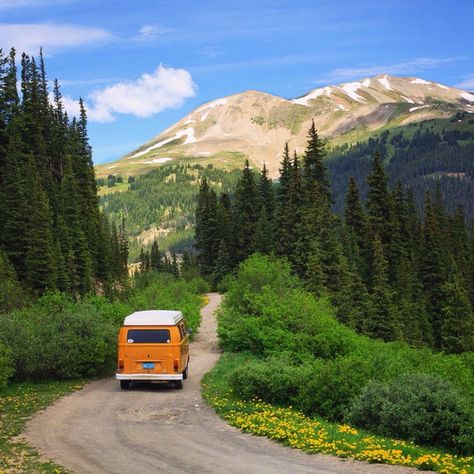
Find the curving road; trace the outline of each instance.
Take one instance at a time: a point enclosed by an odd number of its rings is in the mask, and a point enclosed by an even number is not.
[[[64,397],[29,421],[24,436],[29,444],[36,447],[40,453],[74,472],[81,473],[210,473],[391,473],[403,474],[416,471],[411,469],[369,464],[323,455],[308,455],[300,451],[285,447],[265,438],[245,434],[227,425],[205,404],[200,394],[200,379],[213,365],[219,357],[214,313],[221,300],[220,295],[211,292],[209,304],[202,309],[202,322],[200,330],[191,346],[190,376],[180,391],[162,385],[144,386],[121,392],[118,382],[111,378],[95,381],[79,391]]]

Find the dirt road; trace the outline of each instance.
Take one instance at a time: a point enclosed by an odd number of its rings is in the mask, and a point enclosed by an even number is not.
[[[84,473],[213,473],[400,473],[416,472],[414,470],[385,466],[373,465],[322,455],[311,455],[279,445],[267,439],[242,433],[226,424],[205,404],[200,395],[200,379],[213,365],[219,356],[217,345],[215,320],[213,314],[220,301],[219,294],[210,294],[210,302],[202,311],[202,326],[191,348],[190,373],[182,391],[158,385],[136,387],[128,391],[120,390],[118,382],[112,378],[105,379],[91,383],[83,389],[61,399],[29,422],[24,437],[42,454],[74,472]]]

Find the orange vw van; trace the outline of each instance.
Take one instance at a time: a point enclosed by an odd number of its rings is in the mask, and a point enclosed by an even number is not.
[[[126,317],[118,335],[118,366],[116,377],[122,389],[128,389],[132,381],[169,381],[174,382],[175,387],[179,389],[183,388],[183,379],[187,379],[189,358],[189,333],[181,312],[176,311],[150,310],[136,312]]]

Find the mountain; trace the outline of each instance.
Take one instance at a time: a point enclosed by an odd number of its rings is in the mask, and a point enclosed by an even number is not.
[[[362,141],[382,129],[438,118],[449,118],[459,111],[474,113],[474,94],[466,91],[418,78],[379,75],[359,81],[315,89],[303,96],[292,100],[257,91],[248,91],[212,101],[197,108],[175,124],[148,142],[116,162],[97,166],[97,177],[104,177],[110,174],[133,175],[143,174],[165,163],[211,164],[224,169],[232,169],[241,165],[243,159],[247,158],[256,166],[260,168],[265,161],[272,177],[277,176],[281,154],[286,141],[291,148],[300,152],[304,150],[307,131],[313,118],[321,136],[328,138],[328,148]]]

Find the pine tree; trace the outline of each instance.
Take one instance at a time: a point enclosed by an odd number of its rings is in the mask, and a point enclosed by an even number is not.
[[[150,256],[150,263],[151,269],[159,272],[163,269],[161,253],[160,252],[156,239],[155,239],[151,247]]]
[[[331,203],[331,195],[329,181],[327,175],[327,171],[323,162],[325,154],[323,141],[319,138],[315,126],[314,119],[307,136],[308,140],[307,146],[303,160],[303,183],[305,195],[307,203],[310,203],[312,198],[316,196],[329,204]]]
[[[450,279],[443,285],[444,303],[442,310],[443,320],[441,328],[441,348],[447,353],[460,353],[474,350],[474,315],[468,294],[458,273],[454,270],[451,274]]]
[[[238,263],[236,252],[236,239],[235,235],[236,233],[231,202],[229,195],[226,193],[222,193],[219,198],[218,207],[218,223],[220,230],[220,240],[223,239],[230,258],[231,266],[233,267]]]
[[[264,208],[269,219],[272,220],[275,207],[275,195],[272,180],[268,176],[268,171],[264,162],[264,164],[261,173],[259,177],[257,186],[258,190],[258,209],[260,214]]]
[[[81,224],[81,218],[78,200],[77,186],[73,174],[71,161],[70,157],[66,157],[65,170],[61,185],[61,192],[60,197],[61,214],[67,229],[68,239],[70,239],[72,254],[72,261],[68,261],[66,256],[67,264],[73,277],[71,280],[71,290],[75,293],[83,295],[93,290],[93,273],[91,256],[87,246],[87,242]]]
[[[27,297],[17,278],[16,272],[4,252],[0,248],[0,312],[5,313],[23,305],[27,302]]]
[[[27,184],[29,191],[29,218],[27,224],[27,241],[25,261],[26,270],[25,277],[26,284],[35,291],[39,293],[56,288],[56,270],[54,258],[54,253],[52,229],[52,221],[48,201],[46,195],[40,186],[39,177],[34,160],[30,155],[28,166],[29,168]]]
[[[441,338],[442,310],[442,285],[445,280],[446,276],[441,255],[441,241],[435,213],[432,204],[430,197],[427,193],[425,201],[425,216],[422,237],[420,244],[420,268],[419,272],[425,295],[427,308],[429,314],[434,342],[435,347],[440,349],[442,344]]]
[[[179,266],[177,260],[177,256],[175,252],[173,250],[172,254],[171,269],[171,273],[177,278],[179,278],[180,275],[179,270]]]
[[[196,234],[195,244],[196,248],[199,252],[199,263],[202,274],[210,274],[213,270],[215,259],[217,254],[218,244],[220,240],[219,223],[219,218],[217,202],[217,197],[214,190],[210,189],[207,180],[203,179],[201,183],[196,212]]]
[[[258,218],[258,201],[257,188],[255,180],[255,175],[249,164],[247,159],[245,165],[242,171],[242,175],[237,184],[235,194],[235,202],[234,207],[235,211],[236,229],[238,248],[239,252],[238,257],[239,261],[243,260],[255,251],[253,244]]]
[[[0,187],[5,177],[6,173],[4,169],[6,161],[6,156],[9,139],[9,127],[15,117],[17,117],[19,109],[19,99],[16,85],[17,79],[17,71],[15,61],[15,50],[13,47],[8,56],[4,56],[0,49]],[[0,212],[1,210],[1,202],[0,204]]]
[[[277,189],[277,203],[281,206],[279,207],[283,206],[287,203],[289,195],[289,189],[292,172],[292,162],[289,151],[288,143],[285,143],[283,158],[281,162],[281,166],[279,169],[279,185]]]
[[[356,237],[360,249],[362,249],[367,236],[366,217],[360,199],[359,191],[355,179],[350,176],[345,202],[346,203],[344,213],[346,225],[350,228]]]
[[[289,155],[288,145],[286,142],[285,146],[283,159],[281,163],[279,181],[279,185],[277,189],[275,216],[275,242],[274,249],[276,254],[288,257],[294,250],[292,247],[292,242],[294,235],[294,230],[293,226],[296,216],[291,213],[295,206],[295,200],[301,201],[301,185],[298,159],[295,155],[295,163],[298,168],[295,172],[293,165],[294,165]]]
[[[25,261],[28,241],[27,224],[29,217],[29,190],[27,185],[28,163],[28,158],[22,151],[19,118],[15,118],[10,126],[9,140],[6,153],[2,183],[0,189],[1,217],[1,225],[0,242],[8,258],[13,265],[20,281],[24,281],[26,277],[26,265]]]
[[[218,252],[214,270],[213,279],[214,288],[220,283],[223,278],[231,272],[231,262],[226,246],[224,239],[221,239]]]
[[[367,262],[369,258],[369,248],[367,240],[367,219],[361,202],[358,188],[355,179],[351,177],[348,184],[348,188],[345,199],[344,221],[346,228],[345,233],[353,245],[352,239],[354,239],[358,249],[351,248],[351,255],[358,255],[358,260],[355,264],[358,270],[358,274],[364,278],[367,282],[368,276],[368,269]]]
[[[468,288],[471,304],[474,309],[474,218],[471,222],[469,245],[469,255],[468,268],[467,272],[468,274],[469,288]]]
[[[120,262],[120,279],[126,278],[128,275],[128,253],[129,255],[128,247],[128,241],[125,224],[125,218],[126,217],[122,216],[121,223],[118,232],[118,246]]]
[[[254,238],[254,241],[252,246],[255,250],[257,252],[264,254],[268,254],[272,253],[273,249],[273,223],[270,217],[268,216],[266,207],[262,207],[256,227]]]
[[[374,240],[375,235],[378,234],[384,248],[388,248],[390,242],[392,230],[390,225],[392,221],[390,206],[390,199],[387,187],[388,178],[385,173],[382,161],[379,153],[375,152],[372,164],[372,169],[371,173],[367,178],[369,189],[367,204],[368,214],[368,222],[371,239]]]
[[[396,339],[399,337],[397,329],[397,319],[392,299],[393,297],[390,289],[388,277],[388,264],[384,252],[382,242],[378,234],[376,234],[374,240],[373,246],[374,250],[373,276],[371,296],[371,308],[365,323],[365,331],[368,335],[388,341]]]

